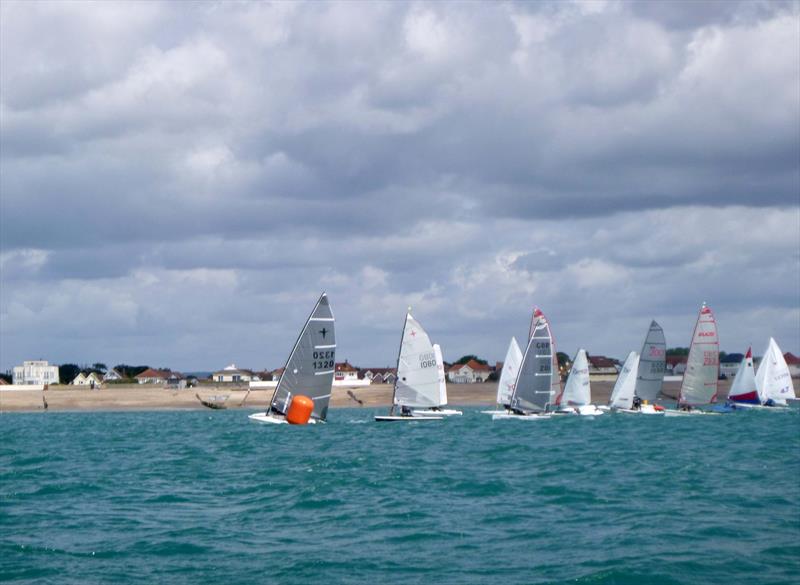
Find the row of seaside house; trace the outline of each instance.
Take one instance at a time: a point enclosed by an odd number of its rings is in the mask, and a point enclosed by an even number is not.
[[[346,361],[335,365],[334,381],[338,385],[394,384],[396,378],[396,369],[391,367],[369,368],[357,368]],[[60,383],[58,366],[51,365],[45,360],[31,360],[13,368],[12,383],[16,385],[47,385]],[[503,363],[498,361],[493,367],[472,359],[463,364],[445,364],[448,381],[452,383],[476,383],[489,381],[493,374],[497,377],[502,369]],[[240,383],[278,381],[284,368],[268,371],[255,371],[231,365],[211,374],[211,381],[218,383]],[[134,377],[139,384],[157,384],[180,388],[197,381],[178,372],[149,368]],[[596,379],[617,375],[621,367],[620,361],[602,356],[589,356],[589,374]],[[77,386],[98,387],[105,383],[122,380],[123,376],[113,368],[101,375],[95,372],[81,373],[69,383]],[[687,356],[667,356],[665,375],[670,376],[682,376],[686,367]],[[742,354],[728,354],[720,363],[720,374],[730,378],[735,375],[742,358]],[[792,377],[800,377],[800,358],[787,351],[784,355]],[[0,384],[5,384],[4,380],[0,379]]]

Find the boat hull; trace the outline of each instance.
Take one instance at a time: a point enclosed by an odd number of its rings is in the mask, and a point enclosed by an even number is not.
[[[491,415],[493,420],[527,420],[531,421],[548,419],[552,416],[549,414],[520,414],[505,412],[500,413]]]
[[[455,416],[463,415],[462,411],[451,409],[428,409],[424,410],[412,410],[412,417],[427,416],[438,416],[442,417]]]
[[[717,415],[723,414],[718,412],[712,412],[700,410],[683,411],[679,410],[665,410],[664,415],[668,417],[702,416]]]
[[[628,414],[660,415],[664,414],[666,410],[659,410],[655,409],[652,405],[642,405],[641,409],[613,409],[614,412],[618,412]]]
[[[262,412],[260,413],[255,413],[248,416],[251,421],[263,424],[289,424],[284,417],[272,413]],[[316,424],[321,421],[311,418],[307,424]]]
[[[386,415],[382,416],[375,416],[374,419],[377,422],[413,422],[418,421],[439,420],[443,420],[444,416],[413,416]]]

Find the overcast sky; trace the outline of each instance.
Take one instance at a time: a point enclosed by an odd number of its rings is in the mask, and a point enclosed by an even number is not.
[[[187,371],[218,369],[232,362],[255,369],[281,367],[319,293],[327,290],[337,319],[338,359],[364,366],[393,365],[407,305],[451,361],[466,353],[502,361],[510,336],[525,339],[532,307],[539,304],[551,320],[559,349],[571,355],[579,348],[620,358],[640,347],[652,318],[663,324],[669,346],[687,346],[700,304],[706,300],[717,315],[722,350],[742,353],[751,342],[759,356],[773,335],[784,350],[800,354],[800,8],[797,3],[737,2],[438,3],[9,2],[0,3],[0,370],[37,357],[55,362],[149,364]]]

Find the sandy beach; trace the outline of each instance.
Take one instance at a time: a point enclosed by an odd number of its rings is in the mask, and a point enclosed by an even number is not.
[[[257,409],[264,407],[272,395],[273,389],[261,389],[248,392],[245,386],[210,385],[178,390],[150,385],[118,385],[93,390],[76,388],[69,386],[54,386],[45,391],[0,391],[0,413],[17,412],[120,410],[185,410],[206,408],[197,399],[196,394],[203,398],[218,395],[229,395],[225,405],[230,409],[235,408]],[[392,385],[377,384],[372,386],[355,388],[334,388],[330,408],[387,407],[391,404]],[[453,405],[472,406],[488,406],[494,404],[496,392],[496,383],[477,384],[448,384],[449,403]],[[613,381],[592,382],[592,397],[594,402],[600,404],[606,403],[613,387]],[[664,382],[664,395],[675,397],[680,387],[680,382]],[[727,395],[731,383],[727,381],[720,381],[720,400]]]

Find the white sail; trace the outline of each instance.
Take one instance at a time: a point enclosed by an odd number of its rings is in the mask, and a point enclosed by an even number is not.
[[[640,354],[639,363],[636,378],[636,384],[635,395],[641,399],[652,402],[656,400],[661,390],[665,371],[666,343],[663,330],[658,323],[652,320]]]
[[[747,352],[740,364],[729,392],[728,399],[738,402],[744,402],[757,404],[765,401],[760,395],[756,382],[751,348],[748,348]]]
[[[757,372],[755,379],[760,396],[763,401],[771,400],[778,405],[786,405],[788,399],[795,399],[796,397],[790,373],[784,357],[774,339],[770,338],[769,343]]]
[[[538,308],[534,310],[534,324],[532,328],[532,334],[526,347],[514,387],[510,405],[513,410],[524,413],[545,411],[552,403],[555,397],[552,388],[552,373],[553,355],[552,336],[548,320]]]
[[[719,369],[719,342],[716,323],[712,310],[703,303],[694,330],[688,358],[679,396],[679,404],[694,405],[703,405],[708,404],[716,400]]]
[[[637,379],[637,374],[640,358],[638,354],[632,351],[627,357],[621,370],[611,394],[609,402],[609,406],[613,408],[627,409],[631,409],[633,405],[633,399],[635,394]]]
[[[591,401],[591,396],[587,354],[584,349],[580,349],[574,359],[571,370],[565,385],[564,391],[561,398],[560,404],[567,406],[580,406],[589,404]]]
[[[441,349],[438,344],[433,344],[434,353],[437,365],[437,370],[439,389],[439,406],[444,406],[448,402],[447,398],[446,379],[443,359]]]
[[[440,405],[440,393],[439,372],[435,351],[426,332],[409,312],[406,317],[398,360],[393,404],[397,406],[403,406],[420,408],[425,407],[436,407]]]
[[[311,417],[325,421],[330,398],[335,366],[335,320],[327,296],[323,293],[306,322],[290,354],[271,401],[271,410],[285,415],[293,396],[299,394],[307,396],[313,400],[314,406]]]
[[[502,405],[509,405],[518,373],[523,357],[522,352],[515,338],[512,336],[505,358],[497,390],[497,404]]]

